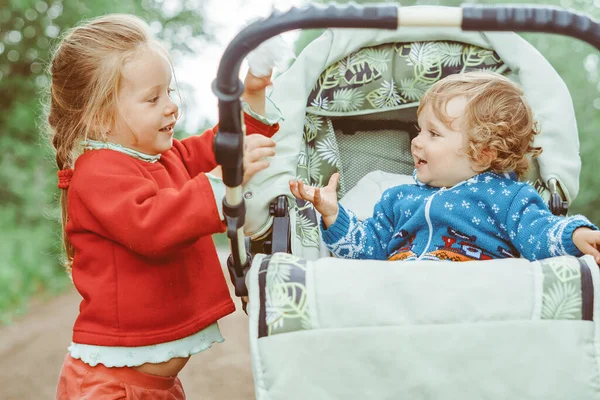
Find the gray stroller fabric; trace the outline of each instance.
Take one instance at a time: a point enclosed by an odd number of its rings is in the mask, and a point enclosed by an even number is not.
[[[600,398],[600,275],[592,257],[559,257],[535,262],[519,259],[456,263],[426,261],[405,263],[332,259],[310,261],[279,252],[271,257],[257,256],[247,278],[249,290],[250,341],[257,400],[326,399],[498,399],[590,400]]]

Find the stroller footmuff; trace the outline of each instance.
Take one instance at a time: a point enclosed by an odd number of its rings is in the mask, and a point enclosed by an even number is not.
[[[523,259],[448,263],[425,261],[402,263],[332,259],[306,260],[290,254],[278,253],[272,256],[258,256],[248,275],[251,354],[257,399],[490,399],[595,399],[600,397],[600,274],[592,257],[560,257],[534,262]]]

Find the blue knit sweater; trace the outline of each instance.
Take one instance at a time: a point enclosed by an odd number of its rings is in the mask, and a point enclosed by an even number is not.
[[[572,242],[572,234],[575,229],[582,226],[598,229],[583,216],[560,217],[552,215],[544,201],[531,185],[490,172],[485,172],[449,188],[436,188],[420,183],[396,186],[384,192],[381,199],[375,206],[373,216],[362,222],[350,211],[339,205],[339,213],[335,222],[327,229],[321,224],[323,239],[330,251],[338,258],[408,260],[414,259],[459,261],[480,260],[521,256],[533,260],[568,254],[578,256],[583,255]]]

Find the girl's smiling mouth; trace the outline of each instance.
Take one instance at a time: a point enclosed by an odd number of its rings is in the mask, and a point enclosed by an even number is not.
[[[164,132],[172,132],[175,125],[175,123],[172,123],[160,129],[159,131]]]

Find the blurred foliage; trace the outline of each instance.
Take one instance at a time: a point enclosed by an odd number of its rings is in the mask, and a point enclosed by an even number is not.
[[[583,164],[580,179],[580,191],[569,212],[585,214],[596,225],[600,224],[600,180],[598,155],[600,148],[600,53],[592,46],[582,41],[568,37],[550,34],[524,33],[520,35],[527,40],[543,54],[565,81],[571,93],[575,108],[579,132],[581,160]],[[403,6],[420,5],[433,5],[456,6],[465,3],[494,4],[514,5],[519,4],[546,5],[567,8],[588,14],[598,20],[600,19],[600,3],[596,0],[529,0],[525,1],[511,0],[490,0],[472,1],[450,0],[412,0],[396,1],[366,0],[351,0],[359,4],[378,3],[399,4]],[[295,44],[297,54],[309,43],[324,31],[321,30],[308,30],[302,32]],[[347,3],[351,1],[339,0],[336,3]],[[319,0],[319,2],[327,5],[328,1]]]
[[[0,224],[3,228],[0,232],[0,323],[10,321],[13,313],[22,313],[26,308],[28,298],[33,294],[52,294],[64,289],[70,283],[59,262],[62,255],[56,169],[50,144],[44,129],[43,96],[49,82],[46,71],[52,49],[66,29],[76,25],[80,20],[110,13],[132,13],[148,21],[152,29],[171,49],[174,61],[192,50],[190,46],[192,36],[208,38],[203,29],[202,0],[104,0],[94,1],[72,0],[2,0],[0,11],[0,142],[3,152],[0,163]]]
[[[153,30],[170,48],[175,62],[191,50],[191,37],[211,38],[203,29],[203,0],[0,0],[0,146],[4,150],[0,161],[0,247],[0,323],[10,321],[13,315],[26,309],[27,299],[33,294],[56,293],[71,285],[59,262],[62,253],[60,234],[60,214],[57,206],[56,167],[50,146],[43,129],[42,94],[49,82],[45,72],[52,48],[64,30],[75,25],[82,19],[115,12],[133,13],[149,21]],[[595,189],[600,186],[596,155],[600,149],[600,136],[595,136],[600,129],[599,52],[580,41],[553,35],[523,34],[546,57],[566,81],[574,100],[579,127],[583,165],[580,194],[570,210],[587,215],[596,224],[600,223],[600,197]],[[552,5],[573,8],[599,18],[600,11],[591,0],[547,0]],[[460,0],[411,0],[400,2],[404,6],[418,4],[460,5]],[[299,51],[322,31],[311,30],[302,33],[296,45]],[[225,243],[224,235],[217,235],[214,240]],[[527,3],[545,4],[538,0],[527,0]],[[519,2],[512,0],[501,0],[503,4]]]

